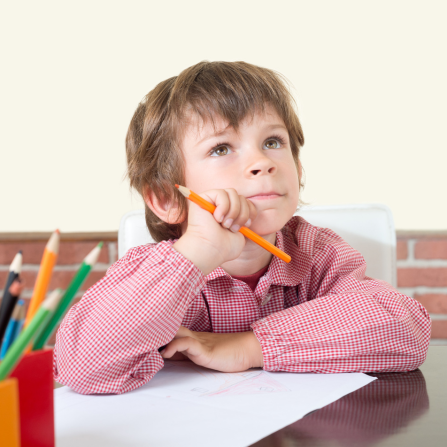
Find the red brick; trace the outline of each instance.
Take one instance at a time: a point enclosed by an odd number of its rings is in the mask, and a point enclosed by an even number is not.
[[[42,241],[38,242],[0,242],[0,265],[5,265],[9,266],[19,250],[22,250],[23,256],[23,264],[29,264],[40,265],[43,255],[45,247],[47,242]],[[89,253],[99,242],[99,241],[73,241],[61,242],[57,261],[57,265],[80,264]],[[98,262],[103,263],[109,263],[108,250],[107,241],[101,250]],[[113,263],[114,261],[109,262]]]
[[[20,275],[20,277],[25,287],[24,291],[32,291],[34,288],[37,277],[38,272],[37,270],[33,271],[29,270],[23,270]]]
[[[399,260],[402,260],[407,259],[408,255],[408,247],[407,240],[397,240],[396,252],[398,261]]]
[[[76,269],[68,271],[54,271],[49,286],[49,291],[57,288],[61,288],[65,290],[68,286],[73,278],[77,270]],[[105,275],[106,271],[102,271],[98,272],[96,271],[92,271],[87,278],[85,282],[82,286],[82,290],[85,290],[98,281]]]
[[[436,314],[447,314],[447,294],[419,294],[421,295],[416,294],[415,299],[419,301],[427,310],[429,313]]]
[[[89,288],[95,284],[105,276],[106,272],[107,271],[94,271],[89,274],[89,275],[82,287],[81,291],[85,291]]]
[[[76,273],[77,269],[65,271],[53,271],[48,291],[54,290],[56,288],[61,288],[65,290],[68,286]],[[37,270],[29,271],[31,270],[24,270],[21,274],[21,278],[25,285],[24,291],[29,292],[33,292],[38,272]],[[92,271],[87,278],[81,290],[86,290],[106,275],[106,270],[102,271]],[[0,272],[0,282],[2,288],[6,281],[6,275],[2,275],[8,272]]]
[[[431,338],[440,339],[447,339],[447,320],[432,320],[431,337]]]
[[[5,286],[9,272],[10,271],[0,271],[0,288],[2,291]]]
[[[10,265],[14,257],[20,249],[22,251],[23,259],[23,263],[30,264],[40,264],[44,251],[47,242],[43,241],[37,242],[0,242],[0,265]]]
[[[80,264],[84,259],[99,242],[100,241],[87,241],[71,242],[61,242],[57,263],[59,265],[76,264]],[[108,254],[108,247],[106,242],[102,247],[98,261],[100,263],[109,263]]]
[[[426,239],[416,242],[415,247],[415,259],[447,259],[447,238],[445,239]]]
[[[110,265],[114,263],[118,260],[118,252],[117,243],[115,242],[110,242],[109,244],[113,245],[115,249],[115,251],[114,249],[115,255],[113,256],[113,260],[111,257],[109,260]]]
[[[398,268],[397,273],[398,283],[398,287],[415,287],[420,286],[443,287],[447,286],[447,268],[443,267],[444,268]]]

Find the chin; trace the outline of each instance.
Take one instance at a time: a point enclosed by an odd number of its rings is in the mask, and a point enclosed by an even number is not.
[[[269,214],[271,215],[266,215],[270,210],[266,210],[268,211],[263,212],[264,215],[258,215],[255,221],[249,228],[256,233],[261,236],[269,235],[270,234],[275,233],[283,228],[290,218],[285,219],[282,215],[281,217],[275,212]]]

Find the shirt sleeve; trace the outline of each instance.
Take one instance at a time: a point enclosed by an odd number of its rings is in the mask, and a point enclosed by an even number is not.
[[[311,271],[303,283],[298,286],[298,293],[306,295],[300,299],[300,304],[270,315],[254,323],[252,328],[262,348],[265,370],[276,371],[330,373],[355,372],[389,372],[414,370],[423,363],[426,357],[430,338],[431,320],[425,308],[415,300],[399,292],[386,282],[365,277],[366,265],[364,258],[331,230],[323,228],[315,246],[314,260]]]
[[[158,244],[138,247],[130,250],[108,270],[106,276],[89,289],[78,303],[70,309],[58,329],[54,351],[54,379],[81,394],[108,393],[121,394],[139,387],[146,383],[165,365],[157,349],[172,340],[181,324],[184,315],[196,295],[204,286],[206,281],[202,272],[192,263],[175,250],[169,242],[165,241]]]

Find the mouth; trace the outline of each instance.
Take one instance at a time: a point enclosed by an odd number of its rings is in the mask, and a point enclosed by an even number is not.
[[[275,193],[263,193],[261,194],[256,195],[249,197],[247,197],[247,199],[254,200],[271,200],[276,199],[281,197],[283,196]]]

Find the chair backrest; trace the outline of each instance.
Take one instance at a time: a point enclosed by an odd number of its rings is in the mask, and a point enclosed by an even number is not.
[[[308,206],[300,209],[296,214],[301,216],[315,226],[330,228],[339,235],[349,244],[363,255],[367,264],[366,274],[371,277],[386,281],[394,287],[397,287],[396,268],[396,238],[393,217],[390,209],[382,204],[354,204],[350,205]],[[131,248],[136,246],[154,242],[146,226],[144,215],[144,210],[136,210],[126,213],[121,220],[118,235],[118,253],[120,258]]]

